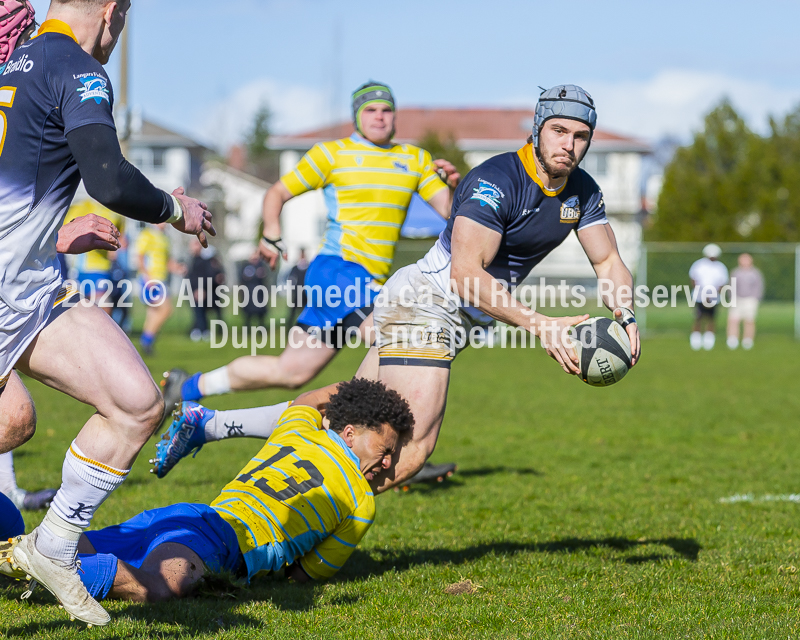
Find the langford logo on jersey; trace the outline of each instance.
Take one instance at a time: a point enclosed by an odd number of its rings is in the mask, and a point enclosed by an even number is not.
[[[581,214],[580,204],[578,196],[572,196],[562,203],[560,218],[561,222],[568,223],[572,223],[578,220]]]
[[[488,205],[495,211],[499,210],[500,200],[505,197],[501,189],[492,183],[479,179],[478,184],[478,188],[473,189],[473,193],[471,199],[480,201],[480,207]]]
[[[110,102],[110,97],[108,87],[108,82],[105,78],[97,76],[93,74],[87,74],[76,77],[84,86],[76,90],[82,94],[81,103],[94,99],[98,106],[104,100]]]
[[[5,70],[0,66],[0,72],[3,75],[7,75],[17,71],[21,71],[27,73],[33,69],[34,63],[27,55],[23,55],[19,60],[10,62],[5,66]]]

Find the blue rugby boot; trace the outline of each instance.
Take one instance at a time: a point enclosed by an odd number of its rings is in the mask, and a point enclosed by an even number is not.
[[[155,466],[150,471],[156,474],[158,478],[164,478],[178,462],[194,451],[195,456],[206,442],[205,435],[205,425],[215,414],[214,410],[208,409],[195,402],[183,402],[179,408],[173,414],[173,420],[169,428],[156,445],[156,457],[148,461]]]

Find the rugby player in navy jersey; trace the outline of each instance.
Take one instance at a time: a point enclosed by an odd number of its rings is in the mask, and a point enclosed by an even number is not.
[[[205,233],[215,234],[210,213],[202,202],[186,197],[181,188],[169,194],[157,189],[121,155],[112,115],[113,93],[103,66],[108,60],[123,29],[131,0],[54,0],[36,38],[16,48],[0,77],[0,270],[3,276],[0,286],[0,452],[9,451],[30,438],[35,427],[35,410],[31,399],[14,368],[97,409],[72,443],[63,467],[62,484],[41,525],[14,548],[14,563],[55,594],[69,614],[91,624],[106,624],[110,618],[103,608],[91,598],[76,573],[77,542],[103,500],[124,481],[138,452],[158,425],[164,407],[161,396],[145,365],[126,336],[102,310],[92,305],[76,304],[76,293],[63,285],[57,258],[57,234],[82,177],[88,193],[103,205],[127,217],[151,223],[167,222],[207,244]]]
[[[498,320],[530,331],[568,374],[579,374],[577,356],[563,335],[569,327],[587,319],[588,315],[554,318],[544,316],[514,300],[511,289],[574,230],[599,279],[604,280],[604,302],[627,332],[632,346],[631,365],[638,360],[640,347],[632,300],[632,276],[619,255],[613,231],[607,221],[602,193],[593,179],[578,166],[590,145],[597,119],[593,98],[576,85],[560,85],[542,93],[537,104],[532,136],[521,150],[493,157],[471,171],[457,189],[447,227],[429,253],[417,263],[399,270],[386,284],[374,307],[374,320],[378,335],[378,347],[372,349],[357,375],[374,376],[409,400],[415,419],[411,440],[398,450],[392,472],[375,484],[376,491],[383,491],[414,475],[433,451],[444,416],[452,360],[462,347],[459,341],[472,328]],[[376,372],[374,364],[376,349],[379,365]]]

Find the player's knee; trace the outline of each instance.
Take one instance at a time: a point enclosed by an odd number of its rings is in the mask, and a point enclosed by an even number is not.
[[[151,394],[149,400],[143,408],[140,418],[142,428],[148,438],[157,430],[163,418],[165,405],[163,395],[155,388],[155,393]]]
[[[35,433],[37,420],[35,408],[33,403],[27,403],[20,406],[13,411],[9,412],[4,418],[0,427],[0,453],[4,453],[12,450],[22,445],[31,439]]]
[[[139,390],[135,398],[130,398],[125,408],[120,407],[113,421],[124,429],[129,437],[140,440],[143,444],[154,433],[160,424],[163,417],[164,405],[163,397],[154,384],[149,384],[146,389]]]

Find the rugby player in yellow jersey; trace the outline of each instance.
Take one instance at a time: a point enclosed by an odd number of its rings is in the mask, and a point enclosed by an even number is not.
[[[406,400],[379,382],[359,378],[302,395],[281,414],[277,429],[257,455],[228,483],[210,505],[184,503],[144,512],[120,525],[85,533],[80,546],[81,577],[89,593],[97,600],[108,598],[153,602],[188,595],[205,574],[223,572],[247,581],[260,573],[285,569],[288,576],[300,581],[328,579],[341,568],[375,520],[375,501],[369,482],[385,472],[402,436],[414,423]],[[201,430],[218,419],[217,412],[188,401],[174,421]],[[0,547],[0,562],[19,541],[19,537]]]
[[[445,160],[433,160],[428,152],[412,145],[394,143],[395,121],[395,99],[387,85],[370,81],[355,91],[351,99],[355,133],[348,138],[317,144],[303,157],[296,168],[271,187],[264,198],[264,236],[258,249],[273,269],[285,250],[281,238],[280,215],[285,202],[310,190],[323,189],[329,212],[321,250],[306,272],[306,306],[288,337],[288,345],[280,356],[245,356],[217,370],[191,376],[177,368],[169,372],[162,383],[168,412],[181,400],[199,400],[203,397],[237,391],[277,387],[296,388],[308,382],[326,366],[342,346],[346,331],[359,331],[363,339],[370,340],[372,298],[390,273],[396,243],[414,192],[418,193],[446,220],[449,216],[452,194],[460,178],[453,165]]]
[[[159,331],[173,313],[172,302],[169,295],[169,273],[182,273],[180,267],[170,256],[170,242],[166,232],[166,223],[145,227],[136,240],[142,301],[148,306],[140,342],[143,353],[150,355]]]

